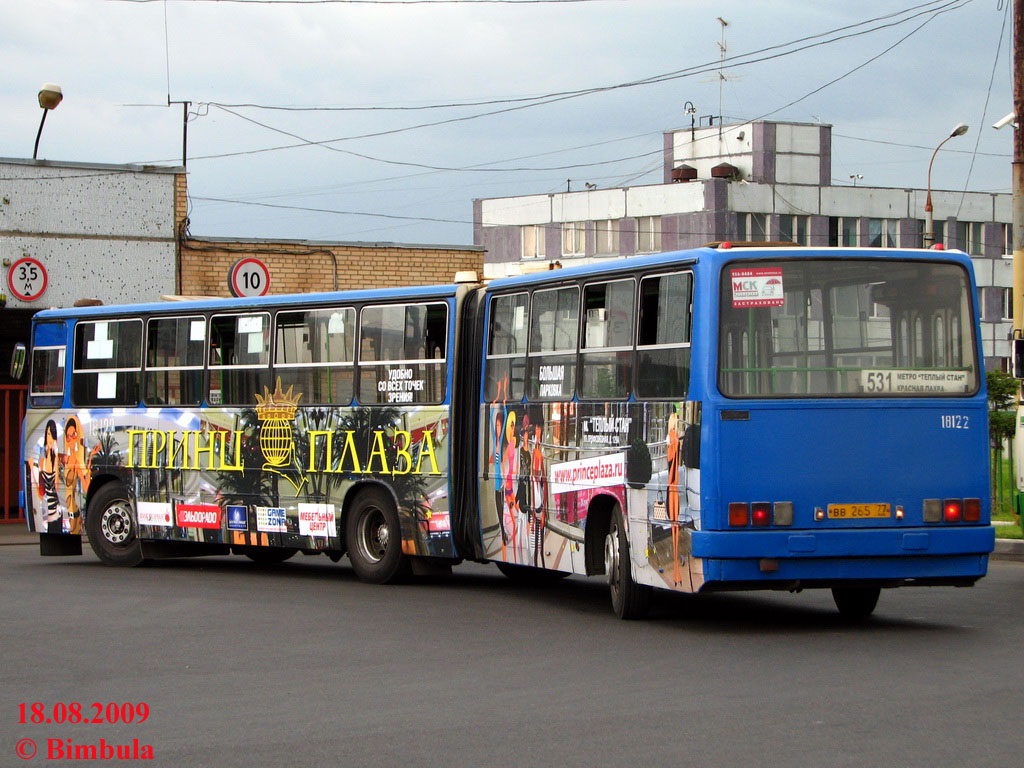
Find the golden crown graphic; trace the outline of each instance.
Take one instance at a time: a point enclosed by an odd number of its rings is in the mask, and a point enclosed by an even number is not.
[[[275,389],[272,394],[265,385],[263,397],[258,393],[254,395],[257,402],[256,410],[258,419],[262,421],[279,420],[292,421],[294,418],[298,403],[303,393],[294,394],[294,384],[286,392],[282,391],[281,380],[278,376]]]
[[[268,388],[264,385],[264,395],[255,395],[258,404],[256,408],[257,418],[262,422],[259,443],[267,463],[265,468],[284,467],[290,459],[294,447],[289,422],[293,421],[302,393],[293,393],[294,385],[290,387],[287,392],[283,392],[280,378],[278,378],[274,392],[270,393]]]

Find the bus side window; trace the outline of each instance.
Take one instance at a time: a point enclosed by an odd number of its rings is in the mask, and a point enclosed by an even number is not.
[[[202,400],[202,381],[206,333],[206,320],[201,316],[150,318],[147,329],[146,362],[143,397],[144,403],[152,405],[199,405]]]
[[[60,406],[63,402],[65,378],[67,332],[64,322],[52,323],[36,323],[33,332],[30,386],[29,393],[32,407]]]
[[[74,363],[72,374],[72,403],[79,406],[138,406],[141,386],[143,321],[140,319],[78,322],[75,329]]]
[[[360,319],[359,401],[364,404],[378,403],[383,404],[442,403],[446,395],[447,367],[447,303],[367,306],[362,309]]]
[[[525,385],[528,294],[521,293],[513,295],[492,297],[486,367],[485,400],[492,401],[498,397],[499,382],[507,381],[507,388],[501,391],[502,399],[519,402],[524,395]]]
[[[209,363],[210,387],[209,405],[256,405],[255,395],[270,389],[270,316],[266,313],[251,314],[215,315],[211,318],[209,340],[211,347]]]
[[[632,279],[586,285],[584,292],[584,332],[581,357],[580,396],[586,398],[624,398],[630,394],[632,380],[634,299],[635,283]]]
[[[572,400],[576,383],[576,359],[580,304],[580,294],[577,286],[563,288],[543,290],[534,292],[530,321],[529,357],[530,366],[528,398],[532,400]]]
[[[280,379],[284,390],[294,387],[295,392],[302,393],[302,404],[320,404],[347,405],[351,403],[354,391],[355,310],[350,307],[306,311],[278,312],[276,317],[274,375]]]
[[[640,290],[637,374],[637,396],[641,398],[685,398],[688,390],[690,359],[690,332],[692,275],[687,272],[643,278]]]

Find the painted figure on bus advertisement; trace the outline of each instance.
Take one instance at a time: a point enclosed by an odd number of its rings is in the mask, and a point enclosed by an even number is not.
[[[584,569],[582,554],[589,506],[597,496],[611,496],[625,512],[634,549],[646,564],[639,575],[643,582],[690,592],[701,584],[701,564],[690,557],[690,531],[700,528],[700,475],[699,460],[700,402],[597,403],[547,402],[512,408],[499,396],[485,408],[488,428],[483,454],[489,465],[502,468],[481,478],[481,521],[485,556],[507,562],[580,572]],[[493,487],[495,503],[489,503]]]
[[[39,413],[35,424],[25,424],[30,446],[36,434],[40,457],[29,464],[34,495],[41,500],[42,511],[35,516],[36,530],[67,533],[81,532],[84,497],[96,472],[112,473],[131,488],[142,538],[325,550],[340,548],[339,521],[346,490],[359,480],[376,480],[387,486],[397,499],[404,548],[408,554],[454,556],[447,502],[448,424],[445,407],[300,407],[301,392],[282,390],[279,381],[274,391],[265,390],[254,407],[207,409],[170,408],[132,409],[82,409],[65,418],[65,455],[58,453],[57,424],[60,412]]]
[[[95,443],[87,456],[79,419],[73,415],[67,418],[64,427],[64,469],[63,474],[68,522],[68,534],[82,534],[84,503],[88,493],[92,474],[92,465],[94,458],[101,450],[101,443]]]

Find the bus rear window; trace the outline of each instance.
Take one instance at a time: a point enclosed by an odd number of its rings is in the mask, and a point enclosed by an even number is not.
[[[950,263],[880,260],[809,260],[777,262],[732,262],[723,269],[720,294],[719,385],[724,395],[738,397],[787,396],[961,396],[978,391],[978,372],[968,275],[961,266]]]

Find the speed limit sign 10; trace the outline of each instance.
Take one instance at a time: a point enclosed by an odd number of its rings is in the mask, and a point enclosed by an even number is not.
[[[48,282],[47,271],[41,262],[34,258],[26,256],[18,260],[10,267],[7,278],[8,287],[14,296],[23,301],[33,301],[41,297],[46,290]]]
[[[233,264],[229,271],[228,280],[229,289],[234,297],[254,297],[267,295],[270,287],[270,275],[268,267],[259,259],[251,257],[241,259]]]

